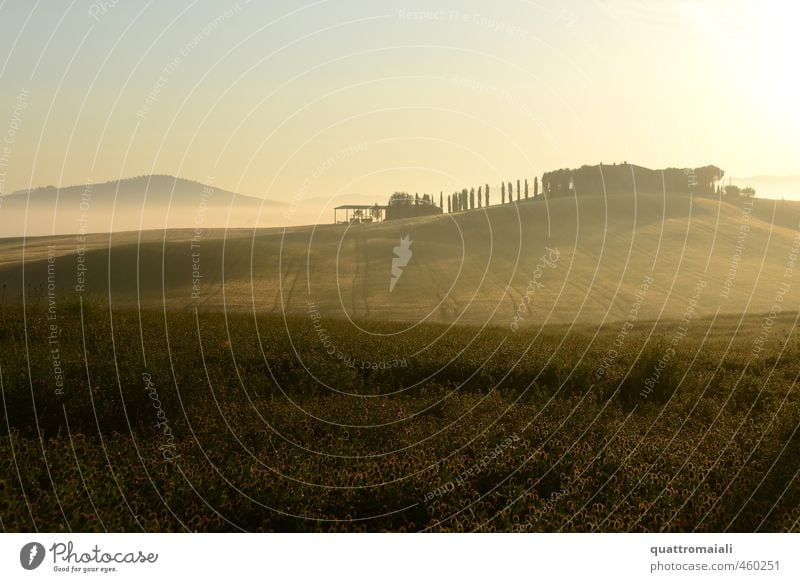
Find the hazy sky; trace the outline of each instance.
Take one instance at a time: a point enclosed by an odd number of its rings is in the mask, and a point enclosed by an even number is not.
[[[382,198],[395,190],[434,192],[534,176],[550,169],[625,160],[652,167],[717,164],[734,176],[800,173],[800,98],[796,60],[800,50],[797,10],[792,2],[612,1],[434,1],[280,0],[256,1],[0,0],[0,188],[4,193],[34,185],[67,185],[154,173],[173,174],[247,194],[283,200],[340,193],[363,193]]]

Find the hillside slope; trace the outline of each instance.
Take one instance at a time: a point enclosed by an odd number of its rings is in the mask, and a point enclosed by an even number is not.
[[[0,285],[4,285],[4,302],[21,300],[23,275],[27,301],[47,299],[48,253],[58,257],[49,274],[59,301],[75,295],[76,283],[82,275],[82,296],[107,296],[109,286],[114,304],[182,308],[252,310],[261,313],[319,314],[323,318],[352,318],[368,330],[370,320],[482,324],[530,326],[545,323],[598,322],[627,319],[683,318],[693,300],[689,319],[721,313],[768,312],[780,295],[783,310],[796,310],[800,304],[800,272],[786,271],[800,218],[800,205],[759,200],[751,211],[741,200],[735,203],[685,196],[644,195],[609,197],[595,196],[529,201],[456,214],[378,224],[344,225],[262,230],[209,230],[193,242],[193,231],[179,230],[89,236],[84,244],[73,236],[0,241]],[[391,292],[393,250],[407,234],[411,240],[411,256]],[[634,304],[644,282],[648,284],[641,305]]]

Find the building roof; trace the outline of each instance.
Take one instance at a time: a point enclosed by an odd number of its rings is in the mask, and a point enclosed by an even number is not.
[[[385,209],[386,207],[385,205],[371,204],[373,205],[357,204],[348,204],[335,207],[335,210],[353,210],[360,209],[367,210],[376,208],[380,208]]]

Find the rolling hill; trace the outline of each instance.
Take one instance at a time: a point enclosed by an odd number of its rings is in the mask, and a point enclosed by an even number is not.
[[[797,310],[800,279],[791,262],[797,259],[800,204],[767,200],[725,202],[683,195],[644,194],[637,196],[582,196],[532,200],[442,216],[383,223],[270,229],[208,229],[198,237],[192,229],[119,233],[110,235],[68,236],[0,240],[0,278],[4,302],[21,300],[24,285],[26,302],[47,301],[50,283],[58,302],[82,297],[109,297],[116,306],[165,306],[169,309],[237,310],[322,317],[349,318],[369,332],[370,321],[428,322],[527,327],[545,323],[600,322],[664,318],[691,319],[721,313],[768,313],[777,301],[781,310]],[[406,235],[411,239],[410,258],[390,292],[394,249]]]

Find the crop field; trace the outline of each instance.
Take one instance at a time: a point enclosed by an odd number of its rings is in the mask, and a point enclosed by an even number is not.
[[[511,331],[507,328],[371,322],[369,332],[317,313],[290,317],[186,311],[109,309],[100,302],[60,302],[55,320],[45,300],[26,305],[0,307],[0,526],[5,531],[626,531],[800,531],[800,408],[796,382],[800,369],[797,313],[696,318],[687,329],[677,320],[614,322],[598,327],[555,325]]]

